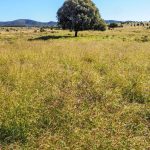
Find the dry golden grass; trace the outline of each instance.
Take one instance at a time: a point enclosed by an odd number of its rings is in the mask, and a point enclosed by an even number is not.
[[[10,29],[7,32],[5,28],[0,30],[0,102],[1,106],[0,113],[0,144],[3,149],[32,149],[47,150],[51,149],[58,150],[88,150],[110,150],[123,149],[148,150],[150,147],[150,57],[150,31],[142,28],[128,28],[111,31],[101,32],[85,31],[87,32],[80,32],[78,38],[71,37],[74,34],[68,31],[48,30],[42,33],[37,29],[33,28],[29,29],[24,28]]]

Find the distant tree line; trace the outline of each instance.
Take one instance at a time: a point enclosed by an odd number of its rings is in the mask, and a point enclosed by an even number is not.
[[[112,30],[111,29],[117,28],[121,28],[125,26],[138,27],[147,27],[145,28],[150,29],[150,21],[148,22],[144,22],[140,21],[142,22],[132,21],[125,21],[127,22],[114,23],[116,22],[108,24],[107,23],[108,29]]]
[[[121,23],[124,24],[131,26],[150,26],[150,20],[149,22],[145,22],[139,21],[141,22],[135,21],[129,21]]]

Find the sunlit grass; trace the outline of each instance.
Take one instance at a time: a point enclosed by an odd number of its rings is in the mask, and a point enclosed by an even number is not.
[[[0,102],[1,106],[0,113],[0,143],[3,149],[69,149],[123,149],[148,149],[150,146],[150,56],[150,40],[143,41],[143,37],[148,36],[147,39],[149,39],[150,30],[129,28],[111,31],[101,32],[94,32],[90,31],[80,32],[78,38],[73,38],[74,33],[67,31],[48,31],[43,33],[39,32],[35,32],[35,29],[18,29],[18,31],[6,31],[1,28],[0,41]]]

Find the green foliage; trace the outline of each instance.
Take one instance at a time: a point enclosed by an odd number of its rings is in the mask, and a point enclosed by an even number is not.
[[[110,23],[108,27],[111,28],[117,28],[118,26],[118,24],[116,23],[111,23],[111,25]]]
[[[100,20],[100,22],[98,24],[94,25],[94,30],[96,30],[105,31],[106,29],[106,22],[105,24],[104,20]]]
[[[95,5],[91,0],[66,0],[61,8],[58,10],[57,15],[58,19],[58,23],[63,29],[67,29],[74,30],[76,33],[76,35],[78,31],[93,29],[96,30],[102,30],[102,31],[106,30],[106,26],[104,22],[104,20],[102,20],[98,10]]]

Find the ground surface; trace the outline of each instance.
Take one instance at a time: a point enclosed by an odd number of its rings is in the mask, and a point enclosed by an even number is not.
[[[100,32],[86,31],[88,32],[80,32],[78,38],[72,38],[73,33],[68,31],[54,31],[48,30],[42,33],[38,29],[2,28],[0,30],[0,128],[0,144],[3,149],[21,149],[30,150],[34,149],[45,150],[132,150],[148,150],[150,147],[150,36],[150,30],[139,28],[130,28],[120,29],[112,31]]]

